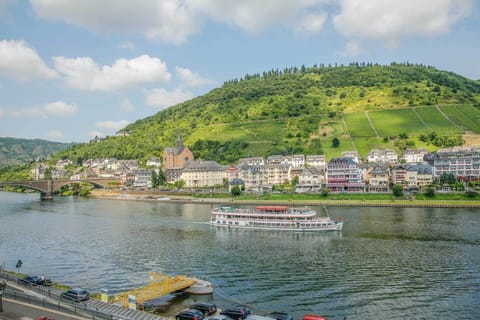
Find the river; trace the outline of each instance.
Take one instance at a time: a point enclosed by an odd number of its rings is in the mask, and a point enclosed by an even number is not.
[[[288,311],[298,320],[306,313],[322,314],[334,319],[480,319],[480,213],[478,209],[386,208],[329,208],[330,217],[343,217],[345,221],[342,232],[303,234],[285,232],[217,229],[207,225],[211,206],[206,204],[127,201],[64,197],[48,202],[40,202],[38,194],[21,194],[0,192],[0,262],[5,269],[14,270],[18,258],[24,262],[20,272],[27,274],[45,275],[54,281],[76,287],[84,287],[95,293],[105,288],[114,293],[147,284],[150,270],[171,275],[182,274],[207,279],[215,285],[215,293],[211,296],[172,295],[155,301],[164,315],[171,315],[194,301],[212,301],[222,308],[237,303],[247,305],[257,314],[272,311]]]

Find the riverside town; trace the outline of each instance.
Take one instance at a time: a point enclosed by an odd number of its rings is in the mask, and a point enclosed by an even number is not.
[[[258,193],[288,191],[298,193],[391,193],[393,186],[401,186],[403,191],[415,193],[420,192],[470,192],[474,194],[480,187],[480,146],[462,146],[440,149],[431,154],[424,149],[407,149],[400,155],[391,149],[374,149],[362,158],[356,151],[343,151],[341,157],[326,160],[326,155],[308,155],[298,154],[286,156],[272,155],[266,158],[260,157],[241,158],[236,164],[221,165],[211,160],[196,160],[188,147],[184,145],[179,134],[176,146],[165,148],[161,159],[152,156],[142,167],[139,160],[120,160],[112,158],[84,160],[81,166],[75,166],[69,159],[59,160],[54,167],[39,163],[31,171],[32,179],[46,179],[48,174],[54,179],[69,179],[73,181],[82,179],[103,178],[117,179],[121,189],[142,190],[170,187],[177,189],[223,189],[231,192],[235,186],[248,193]],[[165,177],[163,187],[159,183],[159,176]]]

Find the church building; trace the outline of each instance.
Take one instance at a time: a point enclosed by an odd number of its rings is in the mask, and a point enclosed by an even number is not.
[[[188,161],[194,160],[193,154],[189,148],[183,145],[183,143],[180,133],[178,136],[177,143],[175,147],[165,147],[163,154],[163,168],[166,178],[168,182],[174,182],[180,177],[182,169],[183,169]]]

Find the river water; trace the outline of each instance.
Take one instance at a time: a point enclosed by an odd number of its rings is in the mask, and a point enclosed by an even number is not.
[[[207,279],[215,285],[215,293],[211,296],[170,295],[155,302],[163,314],[171,315],[194,301],[212,301],[223,308],[237,303],[249,306],[257,314],[273,311],[288,311],[298,320],[306,313],[322,314],[337,319],[480,319],[480,211],[472,209],[329,208],[330,217],[342,216],[345,220],[343,232],[297,234],[285,232],[217,229],[208,225],[211,205],[72,198],[57,198],[50,202],[40,202],[38,194],[20,194],[0,192],[0,262],[5,269],[14,270],[18,259],[23,260],[22,273],[45,275],[54,281],[96,292],[103,288],[115,293],[147,284],[150,270],[171,275],[182,274]]]

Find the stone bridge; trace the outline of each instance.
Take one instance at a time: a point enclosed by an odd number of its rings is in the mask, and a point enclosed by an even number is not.
[[[5,187],[9,186],[14,187],[21,187],[33,190],[40,192],[40,198],[43,200],[53,200],[53,193],[58,190],[62,187],[66,185],[78,183],[90,183],[96,187],[105,188],[112,184],[119,183],[119,179],[103,178],[89,178],[91,179],[73,180],[40,180],[18,181],[0,181],[0,187]]]

